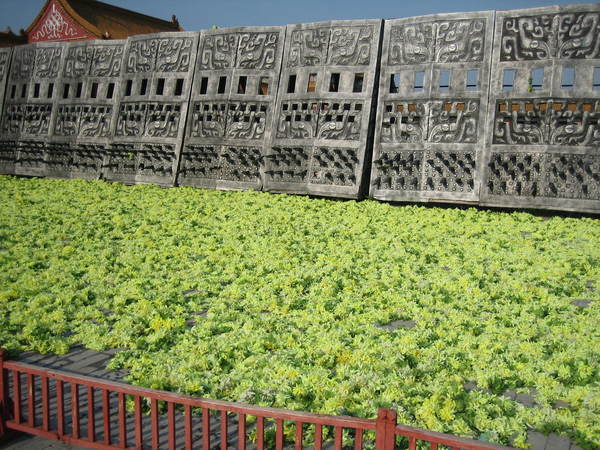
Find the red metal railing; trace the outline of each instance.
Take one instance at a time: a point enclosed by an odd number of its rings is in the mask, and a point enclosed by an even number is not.
[[[308,443],[317,450],[321,450],[325,442],[331,442],[336,450],[351,446],[356,450],[373,446],[378,450],[394,450],[399,444],[398,436],[404,437],[404,446],[412,450],[426,446],[436,450],[440,445],[455,449],[494,449],[507,448],[483,442],[396,424],[396,411],[380,408],[377,419],[366,419],[344,416],[334,416],[253,406],[245,404],[205,399],[150,389],[52,370],[5,359],[6,352],[0,349],[0,437],[11,429],[90,448],[170,448],[200,448],[208,450],[217,446],[224,450],[231,446],[243,450],[251,443],[261,450],[268,446],[279,450],[292,445],[299,450]]]

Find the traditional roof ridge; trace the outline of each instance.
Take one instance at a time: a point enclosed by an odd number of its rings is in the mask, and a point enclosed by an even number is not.
[[[143,19],[151,22],[155,22],[162,25],[174,27],[177,26],[181,32],[183,29],[175,24],[173,21],[170,21],[151,16],[131,10],[114,5],[106,3],[96,0],[59,0],[63,4],[68,2],[79,3],[79,2],[84,3],[94,4],[99,7],[106,9],[112,10],[119,13],[123,14],[132,15]],[[74,10],[77,7],[73,6]]]
[[[26,30],[28,34],[35,28],[53,2],[61,6],[69,16],[89,33],[99,39],[112,38],[125,38],[129,35],[147,33],[170,31],[183,31],[173,15],[173,21],[169,21],[147,15],[113,5],[96,0],[47,0],[35,18]],[[131,22],[131,30],[140,29],[137,33],[127,33],[123,30],[127,27],[127,22]],[[92,22],[96,18],[100,19],[101,26]],[[92,11],[96,12],[93,16],[87,13]]]

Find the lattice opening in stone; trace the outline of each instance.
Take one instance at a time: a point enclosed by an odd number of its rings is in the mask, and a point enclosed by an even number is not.
[[[389,92],[395,94],[399,92],[400,82],[400,74],[391,74],[390,77],[390,81]]]
[[[516,75],[516,69],[504,69],[503,73],[502,90],[506,91],[510,91],[513,89]]]
[[[450,71],[446,70],[442,70],[441,72],[440,70],[439,81],[439,90],[442,91],[449,91],[450,87]]]
[[[471,69],[467,71],[466,82],[466,89],[469,91],[473,91],[478,90],[479,74],[479,70],[477,69]]]
[[[575,82],[575,67],[563,67],[561,79],[561,88],[567,90],[573,89]]]

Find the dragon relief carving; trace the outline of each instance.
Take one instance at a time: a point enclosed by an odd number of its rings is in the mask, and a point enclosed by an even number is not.
[[[63,71],[63,76],[71,78],[77,78],[89,75],[89,69],[93,55],[93,48],[89,46],[79,46],[68,48]]]
[[[48,134],[52,108],[52,104],[33,104],[31,105],[19,105],[23,107],[23,113],[22,117],[23,122],[21,132],[28,135],[46,135]]]
[[[97,138],[109,136],[113,110],[112,106],[84,105],[81,108],[81,114],[79,136],[87,138],[95,137]]]
[[[226,137],[236,139],[263,139],[267,117],[268,103],[257,103],[233,102],[228,105],[226,128]]]
[[[370,61],[371,48],[373,37],[373,26],[363,26],[361,27],[334,27],[331,31],[331,40],[329,46],[328,64],[333,65],[368,65]]]
[[[116,77],[120,75],[122,62],[123,50],[123,46],[95,46],[92,61],[91,60],[89,75],[95,77]]]
[[[429,112],[429,106],[427,102],[410,100],[405,102],[389,102],[384,104],[383,120],[381,131],[381,141],[385,143],[413,143],[424,142],[427,137],[427,119]]]
[[[225,135],[225,130],[227,107],[226,103],[210,103],[198,102],[193,104],[190,135],[195,138],[206,137],[221,137]]]
[[[145,135],[150,137],[161,138],[172,138],[177,137],[178,133],[181,113],[181,104],[175,103],[161,103],[155,102],[147,104],[147,112],[145,124]]]
[[[420,64],[434,62],[444,63],[467,62],[478,62],[483,60],[486,31],[486,19],[474,18],[475,19],[463,20],[438,21],[392,26],[390,34],[388,64],[395,65]]]
[[[428,129],[428,141],[434,143],[475,143],[478,139],[478,123],[480,111],[479,104],[479,100],[450,100],[448,101],[434,101],[430,103],[430,111]]]
[[[548,139],[547,112],[549,104],[545,101],[535,100],[526,100],[499,101],[496,105],[496,113],[493,134],[493,144],[518,144],[522,145],[539,144],[547,143]]]
[[[71,106],[59,106],[57,116],[54,128],[54,134],[58,136],[77,136],[79,131],[80,113],[80,106],[76,105]]]
[[[391,27],[390,36],[388,60],[388,65],[398,65],[427,63],[432,61],[434,52],[435,34],[435,23],[429,22]]]
[[[239,34],[234,33],[226,34],[208,35],[204,37],[200,54],[199,69],[204,70],[213,70],[230,69],[234,68],[238,44],[240,38]]]
[[[287,65],[288,68],[311,66],[315,66],[324,64],[327,58],[327,53],[331,30],[328,28],[317,28],[313,29],[308,29],[294,30],[291,34],[291,41],[289,47],[289,53]]]
[[[525,145],[532,144],[589,146],[600,144],[600,102],[582,99],[517,99],[510,101],[499,101],[496,105],[496,111],[493,144],[518,144]]]
[[[35,49],[30,47],[21,47],[15,47],[15,52],[12,59],[11,72],[11,78],[14,80],[27,80],[32,75],[35,63]]]
[[[59,73],[59,69],[62,52],[62,47],[48,47],[46,48],[37,48],[35,56],[35,69],[34,76],[38,78],[55,78]]]
[[[473,19],[471,20],[444,21],[436,23],[435,61],[441,63],[464,62],[479,62],[483,60],[486,31],[486,19]]]
[[[337,140],[357,140],[361,137],[362,111],[363,106],[362,102],[356,102],[346,101],[341,103],[321,103],[319,114],[318,130],[317,135],[318,139]]]
[[[600,145],[600,101],[572,100],[552,102],[552,112],[549,123],[548,143],[552,145],[575,145],[596,146]]]
[[[8,63],[9,57],[9,53],[4,51],[0,51],[0,80],[3,80],[7,72]]]
[[[157,39],[145,39],[143,40],[137,40],[130,42],[130,44],[126,58],[126,73],[144,73],[153,71],[155,63],[158,41]]]
[[[159,72],[187,72],[190,67],[192,56],[192,50],[193,38],[167,38],[158,40],[156,60],[155,70]]]
[[[279,42],[279,33],[273,32],[267,32],[263,33],[241,33],[239,40],[239,46],[236,66],[240,68],[247,69],[265,70],[274,68]]]
[[[316,133],[319,116],[319,107],[318,103],[308,100],[300,100],[296,101],[283,102],[280,108],[276,132],[276,138],[293,139],[304,139],[316,137]]]
[[[144,134],[144,130],[146,115],[146,103],[131,102],[129,103],[122,103],[120,106],[115,135],[118,136],[141,136]]]
[[[600,57],[600,13],[580,12],[578,13],[554,14],[520,17],[508,17],[503,20],[500,61],[543,60],[557,58],[584,59],[591,59]]]

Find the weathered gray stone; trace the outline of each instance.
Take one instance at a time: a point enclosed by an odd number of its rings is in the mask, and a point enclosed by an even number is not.
[[[494,11],[458,14],[442,14],[386,21],[382,50],[381,73],[370,188],[370,196],[375,199],[399,201],[443,201],[478,202],[481,176],[481,150],[485,142],[488,86],[494,19]]]
[[[600,64],[599,39],[600,6],[596,5],[561,6],[497,12],[489,96],[488,130],[483,165],[481,201],[484,205],[571,210],[592,212],[600,210],[600,156],[597,151],[600,143],[600,90],[592,86],[593,69]]]
[[[154,183],[165,186],[172,186],[175,182],[183,139],[200,32],[181,33],[164,33],[134,36],[127,39],[121,73],[121,88],[118,94],[118,108],[115,128],[103,174],[106,179],[128,183]]]
[[[590,299],[578,299],[571,301],[571,304],[575,306],[577,306],[581,308],[589,308],[592,302],[592,300]]]
[[[362,196],[370,162],[370,150],[374,119],[374,91],[377,81],[377,66],[382,20],[366,20],[362,21],[335,21],[288,26],[275,115],[272,123],[273,131],[266,162],[264,191],[293,192],[337,197],[356,198]]]
[[[221,189],[261,189],[263,184],[264,160],[271,137],[278,83],[285,38],[285,27],[240,27],[205,31],[201,33],[184,146],[179,171],[178,184]]]
[[[569,450],[571,446],[571,442],[568,437],[559,435],[552,432],[548,437],[546,444],[546,450]]]
[[[272,27],[249,27],[133,36],[126,40],[31,44],[0,50],[0,160],[0,173],[33,176],[100,178],[128,183],[178,184],[221,189],[252,189],[351,198],[369,196],[378,200],[463,203],[507,207],[600,213],[600,4],[591,4],[506,11],[442,14],[384,21],[378,20],[336,21]]]

